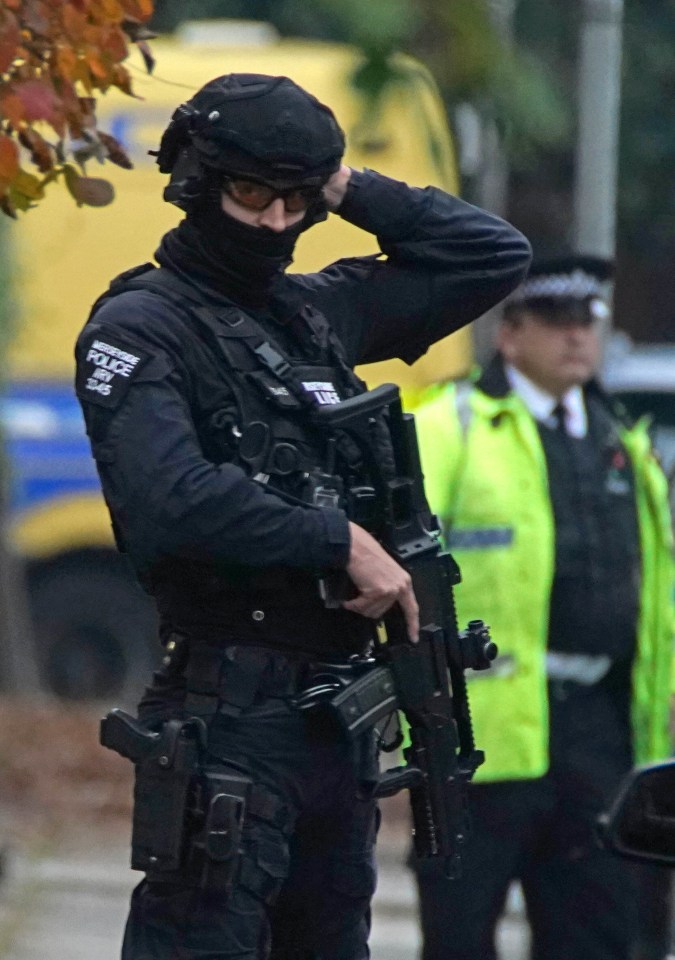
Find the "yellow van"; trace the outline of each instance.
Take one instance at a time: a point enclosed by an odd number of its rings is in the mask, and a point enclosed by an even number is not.
[[[115,274],[151,258],[160,235],[175,224],[181,212],[160,197],[165,183],[148,151],[156,147],[174,108],[208,80],[223,73],[241,71],[290,76],[333,108],[348,137],[347,163],[357,168],[368,167],[417,185],[435,184],[457,191],[453,150],[442,104],[429,73],[416,61],[400,56],[396,64],[403,80],[391,90],[376,117],[364,115],[364,104],[349,82],[359,59],[356,50],[342,45],[277,38],[265,24],[248,25],[248,42],[239,40],[240,23],[208,21],[185,25],[176,35],[152,43],[157,64],[153,75],[146,75],[134,51],[130,63],[138,100],[113,91],[99,100],[100,127],[125,145],[136,167],[131,172],[90,162],[87,173],[112,180],[117,195],[113,204],[103,209],[78,208],[65,190],[53,186],[43,203],[9,227],[13,260],[13,299],[20,313],[9,363],[9,384],[1,406],[13,476],[11,531],[17,550],[28,559],[31,600],[43,676],[48,687],[62,696],[132,698],[155,652],[153,612],[113,547],[109,523],[72,388],[72,347],[90,306]],[[399,361],[372,365],[359,371],[371,385],[392,379],[412,393],[434,379],[466,373],[470,360],[470,335],[462,330],[434,348],[411,369]],[[333,216],[300,240],[293,269],[303,272],[319,268],[343,256],[376,252],[374,238]]]

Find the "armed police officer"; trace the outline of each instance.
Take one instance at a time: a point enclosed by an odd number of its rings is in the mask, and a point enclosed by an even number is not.
[[[376,759],[371,735],[351,746],[324,717],[297,709],[296,696],[319,676],[324,662],[348,668],[372,646],[377,621],[395,602],[401,605],[411,640],[417,634],[417,606],[407,573],[323,491],[314,478],[328,458],[358,500],[361,459],[348,442],[329,450],[313,415],[317,407],[353,397],[364,390],[352,366],[397,356],[411,363],[435,341],[467,323],[511,292],[528,268],[529,243],[507,223],[434,188],[416,189],[369,171],[357,172],[341,164],[345,138],[331,111],[287,78],[233,73],[208,83],[175,112],[156,156],[161,171],[171,175],[164,197],[186,211],[186,218],[160,241],[156,262],[123,273],[96,304],[77,344],[77,389],[118,543],[157,605],[165,657],[120,748],[137,762],[132,864],[147,872],[133,896],[123,949],[124,958],[306,958],[362,960],[368,956],[369,901],[375,887]],[[298,236],[330,212],[377,236],[382,255],[342,260],[313,275],[286,275]],[[352,597],[334,609],[320,598],[319,579],[344,571],[353,583]],[[372,436],[379,457],[389,456],[387,425],[380,420]],[[201,755],[198,779],[189,775],[195,754]]]

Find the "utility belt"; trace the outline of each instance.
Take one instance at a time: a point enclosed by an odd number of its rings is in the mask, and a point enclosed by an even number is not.
[[[344,660],[322,661],[290,657],[266,648],[237,645],[218,647],[190,644],[185,670],[186,684],[185,712],[191,716],[207,718],[219,713],[229,716],[237,716],[248,707],[269,697],[281,697],[290,700],[296,709],[304,712],[321,711],[331,713],[348,739],[355,740],[397,709],[394,678],[391,670],[370,656],[356,655]]]
[[[185,714],[192,716],[206,718],[218,713],[236,717],[253,704],[271,697],[291,699],[300,709],[306,709],[322,700],[306,694],[317,688],[337,691],[373,668],[376,662],[370,657],[357,655],[340,660],[328,662],[300,656],[289,656],[269,648],[244,644],[218,646],[186,640],[188,650],[184,660],[184,672],[186,683]],[[177,657],[182,658],[180,651],[175,647]]]
[[[382,672],[390,673],[367,657],[332,663],[293,659],[266,649],[232,645],[222,648],[199,645],[190,651],[185,671],[187,680],[186,719],[170,719],[156,732],[117,708],[101,721],[100,743],[134,762],[135,776],[131,866],[157,882],[179,881],[195,887],[229,893],[234,883],[241,881],[264,899],[275,890],[273,882],[269,886],[242,853],[242,832],[248,815],[284,827],[289,817],[284,801],[237,770],[210,766],[207,752],[208,722],[217,712],[234,717],[256,702],[272,696],[287,697],[300,712],[335,707],[335,714],[348,738],[353,741],[372,727],[382,713],[395,710],[390,686],[385,685],[380,712],[372,711],[373,687],[367,681],[372,676],[379,691]],[[355,725],[355,713],[365,701],[362,692],[352,700],[348,691],[362,689],[365,680],[371,692],[368,708]]]
[[[231,644],[219,646],[186,640],[188,651],[185,660],[186,697],[184,707],[188,716],[208,717],[218,713],[236,717],[249,707],[270,697],[280,697],[295,701],[307,690],[320,683],[327,674],[342,677],[342,682],[348,683],[375,662],[369,658],[357,656],[332,663],[328,663],[301,656],[288,656],[276,650],[247,644]]]

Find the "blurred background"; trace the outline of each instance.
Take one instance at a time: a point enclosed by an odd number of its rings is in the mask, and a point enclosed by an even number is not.
[[[605,116],[593,119],[593,162],[601,184],[602,149],[602,122],[612,122],[611,109],[620,110],[618,162],[616,325],[642,341],[675,341],[675,274],[673,270],[675,109],[673,105],[675,14],[671,0],[486,0],[371,0],[367,6],[351,0],[158,0],[153,25],[161,32],[174,30],[188,17],[244,17],[267,21],[283,35],[358,44],[367,59],[354,80],[375,97],[381,85],[396,80],[388,56],[399,49],[418,57],[428,67],[440,89],[457,147],[463,197],[498,207],[531,238],[538,253],[574,244],[580,108],[605,85]],[[583,62],[584,44],[592,44],[586,55],[591,62]]]
[[[234,69],[291,75],[333,107],[349,138],[348,161],[421,185],[436,183],[507,217],[526,233],[539,257],[573,251],[617,258],[613,324],[607,335],[605,381],[635,415],[650,414],[666,470],[675,466],[675,177],[675,12],[673,0],[482,0],[370,0],[367,11],[354,0],[157,0],[152,21],[155,71],[149,76],[135,47],[128,61],[136,98],[111,89],[98,103],[99,126],[117,138],[136,166],[130,171],[89,159],[87,173],[106,176],[116,188],[115,202],[99,209],[75,205],[67,190],[56,184],[36,209],[0,224],[2,243],[0,325],[3,389],[0,423],[4,431],[3,503],[5,555],[1,585],[0,682],[6,690],[36,690],[73,700],[114,698],[133,703],[156,655],[152,611],[113,549],[108,520],[72,390],[72,345],[91,305],[115,274],[150,258],[160,235],[177,221],[178,211],[161,200],[162,181],[150,156],[175,106],[211,77]],[[400,363],[363,371],[371,385],[388,378],[403,384],[412,403],[418,390],[431,381],[464,374],[489,354],[496,317],[487,316],[431,352],[411,370]],[[295,269],[316,269],[342,255],[372,252],[372,239],[333,217],[300,243]]]
[[[675,5],[668,0],[360,0],[156,0],[153,19],[155,70],[149,77],[136,49],[128,60],[138,100],[113,91],[98,100],[99,126],[120,140],[135,164],[133,172],[107,166],[102,174],[116,190],[116,201],[101,210],[76,206],[65,190],[56,186],[37,209],[0,224],[0,327],[2,447],[0,509],[0,790],[14,819],[31,808],[51,832],[68,819],[128,812],[128,780],[116,758],[100,761],[95,720],[107,705],[133,706],[158,656],[152,607],[116,553],[72,385],[72,345],[94,299],[117,272],[150,259],[160,234],[175,223],[179,212],[161,201],[162,180],[149,156],[176,105],[211,77],[234,70],[290,75],[334,108],[350,142],[347,160],[423,186],[434,182],[508,218],[528,235],[538,256],[574,251],[617,258],[613,323],[607,333],[604,381],[634,415],[651,415],[655,439],[668,472],[675,470]],[[362,371],[371,385],[388,378],[402,382],[412,403],[419,388],[434,380],[465,374],[489,352],[495,317],[488,316],[434,350],[409,372],[402,364]],[[295,269],[316,269],[342,255],[372,252],[371,239],[333,217],[298,252]],[[39,745],[44,729],[55,734],[49,763]],[[22,707],[39,700],[41,713]]]

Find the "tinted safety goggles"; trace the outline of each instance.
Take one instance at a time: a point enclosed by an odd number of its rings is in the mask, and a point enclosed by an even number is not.
[[[232,178],[228,177],[223,179],[223,189],[236,203],[245,208],[254,211],[263,211],[277,199],[282,199],[286,213],[296,213],[305,211],[322,197],[322,186],[316,185],[278,189],[270,185],[242,178]]]

